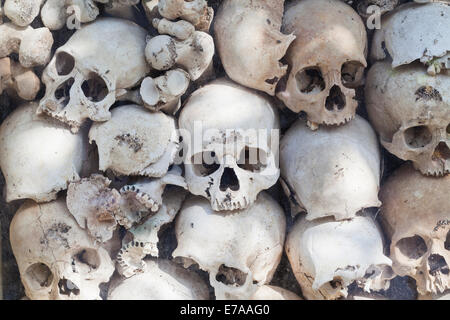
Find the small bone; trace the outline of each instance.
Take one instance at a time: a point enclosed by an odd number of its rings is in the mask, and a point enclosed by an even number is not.
[[[170,21],[164,18],[160,19],[155,18],[153,21],[153,25],[155,29],[157,29],[160,34],[166,34],[175,37],[180,40],[185,40],[192,36],[195,31],[195,27],[190,23],[186,21],[182,20],[175,22]]]
[[[33,71],[27,68],[22,67],[20,64],[13,61],[9,58],[2,58],[0,61],[0,95],[3,90],[15,92],[20,98],[29,101],[34,100],[40,88],[40,81]]]
[[[41,11],[41,18],[44,25],[51,30],[60,30],[67,24],[70,29],[79,29],[81,23],[93,22],[99,14],[99,9],[93,0],[47,0]],[[104,1],[94,0],[97,2],[105,3]]]
[[[4,6],[4,13],[15,25],[24,27],[29,25],[39,14],[40,8],[44,0],[6,0]]]
[[[53,37],[49,29],[43,28],[34,29],[31,27],[18,27],[11,23],[7,23],[0,25],[0,58],[3,58],[12,53],[19,53],[19,62],[23,67],[28,68],[46,64],[49,62],[51,55],[51,48],[53,44]]]

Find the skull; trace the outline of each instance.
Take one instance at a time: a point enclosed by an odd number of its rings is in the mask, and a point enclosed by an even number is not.
[[[209,198],[214,211],[241,209],[245,208],[254,202],[259,192],[268,188],[275,184],[279,176],[279,169],[277,165],[278,153],[278,138],[279,120],[277,112],[266,98],[249,89],[240,86],[226,80],[219,80],[194,92],[181,112],[179,119],[180,132],[186,149],[185,158],[186,179],[190,193]]]
[[[27,297],[33,300],[85,300],[100,299],[100,293],[99,284],[108,282],[114,271],[114,266],[107,251],[95,244],[84,230],[80,228],[67,209],[64,199],[60,199],[56,201],[44,204],[37,204],[31,201],[26,202],[18,211],[11,222],[10,230],[12,250],[17,261]]]
[[[153,177],[161,177],[167,173],[169,167],[174,161],[175,155],[178,149],[178,137],[175,125],[175,120],[161,112],[150,112],[144,108],[136,105],[127,105],[112,109],[112,119],[104,123],[94,123],[90,130],[89,135],[90,142],[95,141],[98,147],[99,153],[99,169],[103,171],[110,169],[120,175],[139,175]]]
[[[280,0],[273,1],[237,0],[226,0],[221,3],[220,10],[215,20],[214,30],[218,49],[220,57],[228,76],[233,80],[245,86],[266,92],[273,96],[278,82],[287,72],[287,66],[282,65],[279,61],[285,54],[291,42],[296,38],[292,35],[284,35],[280,31],[283,13],[284,1]]]
[[[356,116],[355,120],[345,126],[335,127],[328,127],[315,131],[309,130],[304,121],[298,120],[286,133],[281,143],[280,154],[280,165],[284,189],[294,205],[301,207],[295,209],[308,212],[306,220],[311,220],[332,215],[338,220],[353,218],[360,209],[381,206],[378,196],[380,173],[380,157],[377,139],[375,133],[368,123],[363,118]]]
[[[240,211],[214,212],[206,200],[198,197],[188,199],[184,204],[177,218],[175,229],[178,246],[172,254],[174,258],[182,260],[186,267],[196,263],[203,270],[209,272],[210,283],[214,287],[216,299],[248,299],[252,297],[259,286],[269,283],[280,261],[284,243],[286,223],[283,211],[276,201],[263,192],[258,197],[257,201],[248,208]]]
[[[286,84],[286,88],[279,92],[278,96],[288,108],[297,113],[301,111],[306,112],[312,128],[317,128],[317,124],[334,125],[340,125],[353,119],[357,105],[354,88],[358,87],[363,79],[364,69],[367,65],[366,61],[367,37],[365,27],[359,15],[349,5],[337,0],[304,0],[296,2],[286,8],[282,31],[286,33],[294,33],[297,37],[291,45],[286,56],[291,70]]]
[[[29,103],[19,107],[3,122],[0,128],[0,165],[6,181],[6,198],[8,202],[19,199],[32,199],[38,202],[43,202],[55,200],[58,192],[66,189],[70,181],[78,180],[82,170],[83,162],[87,159],[88,146],[86,134],[82,132],[74,135],[60,124],[40,116],[36,116],[37,103]]]
[[[450,288],[450,275],[449,271],[450,261],[450,176],[440,178],[423,176],[413,169],[411,165],[407,164],[396,171],[388,180],[381,190],[380,197],[383,201],[382,218],[384,228],[391,240],[391,256],[395,273],[401,276],[410,276],[416,280],[417,290],[421,295],[442,293]]]
[[[371,60],[383,60],[389,55],[392,59],[392,67],[395,68],[402,65],[409,64],[416,60],[419,60],[428,66],[428,74],[435,75],[443,69],[450,69],[450,40],[446,33],[450,28],[450,8],[448,3],[441,3],[440,2],[425,4],[406,4],[399,7],[393,12],[382,19],[382,28],[376,31],[373,40],[371,55]]]
[[[442,175],[450,172],[450,77],[440,74],[433,76],[428,75],[423,67],[418,62],[392,70],[390,62],[378,62],[372,66],[367,76],[366,93],[367,110],[372,123],[379,134],[382,145],[390,152],[404,160],[411,160],[416,168],[426,175]]]
[[[120,95],[124,94],[128,88],[135,86],[150,70],[145,58],[146,31],[132,22],[115,18],[104,18],[84,26],[73,35],[66,44],[58,48],[54,57],[45,70],[42,79],[46,86],[46,96],[40,101],[39,113],[44,112],[70,125],[73,131],[77,131],[83,121],[88,118],[94,121],[108,121],[111,116],[109,109]]]
[[[387,289],[389,283],[385,280],[393,276],[391,270],[392,261],[383,254],[383,240],[382,235],[378,227],[370,216],[357,216],[352,219],[339,222],[330,217],[308,222],[303,214],[297,221],[288,235],[286,242],[286,252],[296,278],[302,288],[303,295],[309,300],[338,299],[347,296],[347,287],[356,281],[357,285],[364,287],[365,291]]]
[[[121,281],[111,288],[109,293],[108,300],[209,300],[209,292],[207,286],[199,276],[194,273],[184,269],[170,261],[169,260],[146,260],[146,272]]]

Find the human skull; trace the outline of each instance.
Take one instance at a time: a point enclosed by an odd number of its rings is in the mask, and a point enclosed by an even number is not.
[[[423,67],[418,62],[392,70],[390,62],[378,62],[373,65],[368,74],[366,88],[366,106],[372,124],[380,136],[381,144],[391,153],[404,160],[411,160],[416,168],[426,175],[443,175],[450,172],[450,77],[443,74],[432,76],[428,75]]]
[[[273,96],[278,82],[287,72],[287,65],[282,65],[279,61],[285,54],[295,36],[280,33],[284,8],[284,0],[269,1],[259,0],[226,0],[221,3],[220,9],[215,19],[214,29],[218,51],[223,65],[228,76],[233,80],[247,87],[263,91]]]
[[[347,297],[347,287],[354,282],[363,287],[365,291],[387,289],[389,282],[385,280],[392,278],[391,260],[383,254],[383,240],[382,235],[378,227],[370,216],[357,216],[350,220],[336,221],[330,217],[307,222],[304,215],[299,217],[294,226],[288,234],[286,242],[286,252],[296,278],[302,288],[303,295],[310,300],[337,299]]]
[[[44,202],[56,199],[57,193],[67,188],[69,182],[79,179],[83,164],[87,157],[88,147],[86,134],[81,131],[77,134],[73,134],[60,124],[44,117],[36,115],[37,103],[32,102],[18,107],[2,124],[0,128],[0,166],[6,181],[6,198],[8,202],[19,199],[32,199],[38,202]]]
[[[17,262],[27,297],[33,300],[85,300],[100,299],[100,293],[99,284],[108,282],[114,271],[114,266],[107,251],[96,244],[84,230],[80,228],[67,209],[64,199],[59,200],[44,204],[37,204],[31,201],[26,202],[17,212],[11,223],[10,230],[10,237],[12,249]]]
[[[284,243],[286,223],[284,213],[279,204],[263,192],[252,206],[241,211],[214,212],[208,202],[204,198],[196,197],[188,199],[184,204],[177,218],[175,228],[178,246],[172,255],[175,259],[183,260],[185,267],[196,263],[203,270],[209,272],[210,284],[215,288],[215,295],[217,299],[250,299],[259,287],[270,282],[275,271],[280,261]]]
[[[353,119],[357,105],[354,88],[358,87],[362,82],[366,64],[367,37],[365,27],[359,15],[349,5],[337,0],[302,0],[287,6],[283,22],[282,33],[293,33],[296,38],[288,49],[286,57],[291,69],[285,88],[277,94],[289,109],[297,113],[301,111],[306,112],[312,128],[316,129],[318,124],[333,125],[341,125]]]
[[[66,44],[58,48],[54,57],[44,71],[42,79],[46,86],[46,96],[40,101],[39,113],[45,112],[53,117],[70,125],[73,131],[77,131],[84,120],[88,118],[94,121],[108,121],[111,117],[109,110],[119,96],[125,93],[127,89],[136,85],[148,72],[150,68],[145,60],[146,31],[132,22],[115,18],[104,18],[84,26],[71,37]]]
[[[109,121],[102,123],[94,123],[91,128],[89,133],[89,137],[91,144],[94,140],[98,146],[99,156],[99,169],[103,171],[110,169],[120,175],[138,175],[152,177],[161,177],[167,173],[169,167],[174,161],[175,156],[178,149],[178,136],[175,125],[175,120],[161,112],[151,112],[140,106],[136,105],[127,105],[116,108],[111,111],[113,117]]]
[[[392,174],[381,190],[380,197],[383,202],[381,215],[384,229],[391,240],[391,258],[393,262],[393,270],[400,276],[410,276],[416,280],[417,288],[420,295],[433,294],[438,294],[450,289],[450,276],[449,272],[450,260],[450,176],[440,178],[423,176],[413,169],[411,165],[406,164]]]
[[[371,59],[375,61],[379,60],[383,60],[389,57],[392,58],[392,67],[395,68],[402,65],[409,64],[416,60],[419,60],[428,66],[428,74],[435,75],[443,69],[450,69],[450,40],[447,36],[447,32],[450,28],[450,8],[448,3],[443,3],[435,2],[426,4],[415,4],[411,3],[400,6],[395,11],[384,17],[381,23],[381,29],[377,30],[374,36],[371,53]]]
[[[377,138],[372,128],[363,118],[356,116],[355,120],[345,126],[335,127],[328,127],[315,131],[309,130],[303,120],[298,120],[287,132],[282,140],[280,150],[280,165],[283,185],[286,193],[298,211],[307,211],[307,220],[311,220],[332,215],[338,220],[353,218],[360,209],[381,206],[378,196],[380,177],[380,156]]]
[[[266,98],[249,89],[242,87],[227,80],[222,79],[207,85],[193,93],[182,110],[179,119],[179,126],[185,148],[185,159],[186,179],[190,193],[209,198],[214,211],[241,209],[245,208],[254,202],[259,192],[268,188],[275,184],[279,177],[278,158],[278,138],[279,120],[277,112]]]

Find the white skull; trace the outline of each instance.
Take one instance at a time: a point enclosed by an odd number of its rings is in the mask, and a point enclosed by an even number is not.
[[[371,60],[382,60],[391,57],[392,67],[395,68],[402,65],[409,64],[418,59],[429,67],[428,71],[430,75],[434,75],[438,73],[443,69],[450,69],[450,39],[447,35],[450,25],[450,6],[446,3],[435,2],[427,4],[416,4],[410,3],[401,6],[384,18],[381,23],[382,28],[376,31],[373,40],[371,55]]]
[[[247,209],[238,211],[214,212],[207,200],[197,197],[188,199],[184,204],[177,218],[175,229],[178,245],[172,256],[183,261],[186,267],[192,264],[197,264],[203,270],[209,272],[210,283],[214,288],[217,299],[250,299],[259,287],[269,283],[280,261],[284,243],[286,226],[284,212],[277,202],[263,192],[258,197],[257,201]]]
[[[37,204],[31,201],[26,202],[17,212],[11,223],[10,230],[10,237],[12,249],[17,262],[27,297],[33,300],[55,299],[60,300],[85,300],[100,299],[100,284],[108,282],[114,271],[114,266],[107,251],[95,244],[86,232],[80,228],[67,209],[64,199],[60,199],[56,201],[44,204]]]
[[[254,202],[259,192],[269,188],[277,182],[279,176],[278,159],[279,120],[277,111],[265,97],[249,89],[245,88],[226,80],[219,80],[203,87],[192,94],[182,111],[179,118],[179,126],[185,148],[185,159],[186,179],[190,193],[203,196],[209,199],[214,210],[231,210],[245,208]]]
[[[347,287],[355,281],[367,291],[386,289],[389,282],[385,281],[388,277],[392,277],[391,270],[392,261],[383,254],[383,240],[381,232],[371,217],[367,216],[357,216],[352,219],[339,222],[330,217],[312,221],[308,221],[301,215],[288,235],[286,242],[286,252],[296,278],[302,288],[303,295],[309,300],[338,299],[347,296]]]
[[[302,211],[307,210],[307,220],[311,220],[332,215],[338,220],[353,218],[359,210],[370,207],[377,207],[381,205],[378,199],[378,194],[380,179],[380,157],[377,139],[375,133],[367,121],[357,115],[355,120],[345,126],[335,127],[326,127],[316,131],[309,130],[303,120],[299,120],[290,128],[282,139],[280,151],[280,164],[284,187],[293,204],[301,207],[296,209]]]
[[[199,276],[167,260],[146,260],[146,272],[121,281],[115,285],[109,291],[108,300],[209,300],[209,292],[207,286]]]
[[[112,115],[111,120],[103,123],[94,123],[91,128],[89,134],[90,142],[95,141],[98,147],[99,153],[99,169],[103,171],[110,169],[120,175],[137,175],[153,177],[160,177],[166,174],[170,165],[174,162],[175,155],[178,149],[178,136],[175,125],[175,120],[161,112],[151,112],[140,106],[134,105],[127,105],[116,108],[111,111]]]
[[[450,260],[450,175],[440,178],[423,176],[409,165],[405,165],[392,174],[381,190],[380,197],[383,201],[382,218],[384,229],[391,240],[391,248],[390,252],[395,273],[401,276],[410,276],[416,280],[417,288],[420,295],[433,294],[438,294],[450,289],[450,276],[449,272]]]
[[[425,70],[418,62],[392,70],[390,62],[378,62],[373,65],[367,76],[366,95],[367,110],[372,124],[380,136],[381,143],[387,150],[403,160],[411,160],[416,168],[426,175],[443,175],[450,172],[450,77],[443,74],[432,76],[428,75]]]
[[[87,159],[88,146],[86,134],[81,132],[77,134],[73,134],[61,124],[44,117],[36,115],[37,103],[31,103],[18,107],[2,124],[0,128],[0,166],[6,181],[6,198],[8,202],[15,200],[28,198],[40,202],[44,202],[56,199],[57,192],[66,189],[70,181],[77,180],[82,169],[83,161]]]
[[[295,36],[280,33],[284,8],[284,0],[267,1],[261,0],[226,0],[221,3],[220,9],[215,19],[214,30],[218,50],[223,65],[228,76],[233,80],[245,86],[266,92],[271,95],[275,95],[275,90],[279,81],[287,72],[287,65],[283,65],[278,61],[282,59]]]
[[[366,61],[367,37],[365,27],[359,15],[349,5],[337,0],[305,0],[294,2],[285,9],[282,32],[295,34],[296,38],[287,52],[286,58],[291,69],[285,88],[278,95],[288,108],[297,113],[301,111],[306,112],[312,128],[316,128],[318,124],[335,125],[343,124],[353,119],[357,105],[354,88],[360,85],[363,79],[364,69],[367,65]]]
[[[84,26],[73,35],[66,44],[58,48],[54,57],[45,70],[42,79],[46,86],[46,96],[41,100],[38,112],[44,112],[68,124],[76,131],[84,120],[88,118],[94,121],[108,121],[111,116],[109,109],[120,95],[124,94],[126,90],[136,85],[149,71],[149,67],[145,59],[146,31],[137,25],[129,21],[113,18],[104,18]]]

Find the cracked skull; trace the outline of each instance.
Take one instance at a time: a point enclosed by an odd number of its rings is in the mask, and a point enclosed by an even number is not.
[[[173,257],[184,262],[185,268],[195,263],[203,270],[209,272],[210,284],[214,287],[216,299],[250,299],[259,287],[270,282],[280,261],[284,243],[286,223],[284,213],[279,204],[263,192],[252,206],[241,211],[214,212],[208,202],[200,197],[192,197],[185,202],[177,218],[175,229],[178,245],[173,253]]]
[[[450,172],[450,77],[440,74],[433,76],[428,75],[425,70],[418,62],[392,70],[390,62],[378,62],[372,66],[367,76],[366,93],[367,110],[372,124],[380,136],[381,144],[391,153],[404,160],[411,160],[416,168],[426,175],[441,176]]]
[[[104,18],[84,26],[71,37],[66,44],[58,48],[54,57],[43,73],[42,79],[46,86],[46,96],[41,100],[38,112],[45,112],[53,117],[70,125],[73,131],[77,131],[84,120],[88,118],[94,121],[108,121],[111,116],[109,109],[114,103],[118,97],[124,94],[128,88],[135,86],[148,72],[150,68],[145,60],[146,31],[134,23],[124,20],[113,18]]]
[[[362,84],[364,69],[367,65],[366,61],[367,39],[365,27],[359,15],[349,5],[337,0],[304,0],[287,5],[284,18],[282,32],[287,34],[292,33],[297,37],[288,49],[286,57],[291,70],[284,89],[280,84],[281,91],[277,94],[288,108],[295,112],[305,111],[312,128],[316,128],[318,124],[333,125],[343,124],[353,119],[357,105],[354,88]]]
[[[450,197],[450,176],[440,178],[423,176],[413,169],[411,165],[406,164],[394,173],[388,180],[381,190],[380,197],[383,201],[382,216],[385,231],[391,238],[391,256],[394,272],[400,276],[410,276],[416,280],[417,290],[421,295],[442,293],[450,288]]]
[[[17,262],[27,297],[33,300],[85,300],[100,299],[100,293],[99,284],[108,282],[114,271],[114,266],[107,251],[96,244],[85,231],[80,228],[67,209],[64,199],[59,200],[44,204],[37,204],[31,201],[26,202],[17,212],[11,223],[10,230],[10,238],[13,252]]]
[[[214,211],[231,210],[245,208],[254,202],[258,193],[273,186],[279,178],[278,157],[279,121],[277,112],[268,100],[260,94],[226,80],[219,80],[200,89],[192,94],[182,111],[179,120],[180,132],[182,136],[185,151],[184,158],[188,188],[191,193],[209,198]]]

